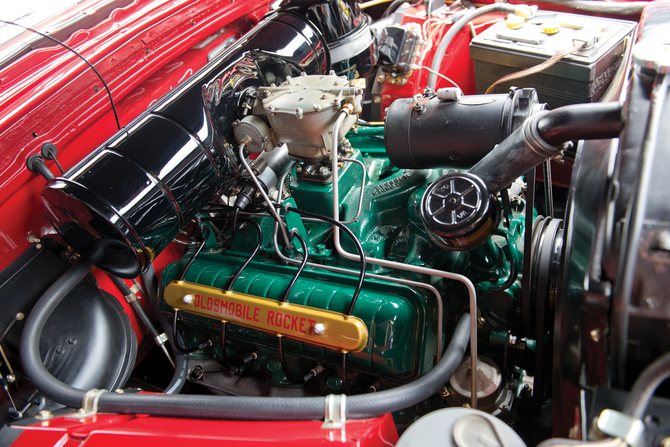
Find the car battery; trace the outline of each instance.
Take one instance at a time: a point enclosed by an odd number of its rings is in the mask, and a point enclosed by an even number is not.
[[[560,51],[572,50],[576,42],[585,42],[581,48],[540,72],[496,85],[492,93],[502,93],[508,91],[511,86],[535,88],[541,101],[548,103],[550,108],[555,108],[563,105],[597,101],[603,95],[622,61],[622,56],[628,46],[636,23],[628,21],[554,12],[537,11],[531,18],[527,19],[514,15],[493,25],[473,39],[470,46],[470,54],[474,62],[477,93],[484,93],[490,85],[502,77],[543,63]]]

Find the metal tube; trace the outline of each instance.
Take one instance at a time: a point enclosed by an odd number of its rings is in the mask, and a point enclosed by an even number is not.
[[[464,284],[468,289],[470,305],[470,334],[472,379],[471,388],[471,408],[477,409],[476,375],[477,367],[477,306],[476,291],[474,285],[470,279],[463,275],[438,270],[429,268],[405,264],[366,256],[366,262],[386,267],[399,269],[421,274],[437,276],[447,279],[458,281]],[[347,112],[343,111],[338,118],[334,126],[333,133],[333,144],[331,153],[332,163],[333,203],[333,219],[339,220],[338,164],[337,155],[337,148],[338,142],[335,136],[338,135],[339,129],[343,120],[347,116]],[[335,250],[342,256],[351,260],[355,260],[360,259],[358,255],[348,252],[341,246],[339,228],[333,226]]]
[[[364,163],[359,160],[346,158],[343,158],[342,162],[352,163],[356,163],[361,167],[362,171],[362,177],[361,188],[359,198],[357,211],[354,217],[350,220],[346,222],[343,222],[344,225],[348,225],[352,223],[357,222],[356,221],[360,215],[362,209],[364,189],[367,177],[366,173],[366,169]]]
[[[423,288],[433,293],[436,297],[437,315],[437,344],[436,361],[440,361],[442,353],[443,311],[444,313],[442,298],[438,290],[432,285],[404,279],[389,277],[368,273],[365,276],[380,280],[384,280],[412,287]],[[273,236],[273,241],[276,253],[281,260],[289,263],[300,264],[301,261],[292,259],[284,255],[279,248],[277,236],[279,223],[275,221]],[[329,266],[308,262],[307,265],[313,268],[318,268],[337,273],[351,275],[355,275],[359,272],[342,268]],[[278,195],[281,197],[284,181],[290,170],[283,174],[279,182]]]

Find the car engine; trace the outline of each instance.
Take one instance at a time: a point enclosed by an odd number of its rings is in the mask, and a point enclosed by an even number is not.
[[[103,412],[239,420],[326,420],[331,426],[390,413],[401,436],[398,445],[436,445],[439,426],[454,432],[447,445],[667,445],[668,400],[650,395],[667,374],[668,264],[670,214],[662,182],[669,152],[664,138],[668,83],[667,43],[661,36],[668,2],[657,0],[643,22],[578,15],[504,3],[473,9],[445,6],[451,29],[437,33],[427,18],[412,20],[417,5],[403,4],[386,19],[373,22],[354,2],[284,2],[241,38],[64,173],[48,179],[39,197],[55,234],[2,272],[2,294],[14,293],[41,265],[66,248],[69,263],[53,273],[48,290],[31,294],[7,310],[3,335],[11,363],[20,359],[24,386],[46,398],[36,408],[79,407],[89,398]],[[442,66],[443,43],[485,12],[499,15],[470,42],[477,91],[465,95]],[[159,347],[143,383],[132,372],[138,353],[133,334],[109,291],[135,302],[140,288],[156,312],[143,317]],[[63,320],[94,318],[77,310],[85,307],[97,315],[80,338],[92,341],[66,360],[58,356]],[[493,82],[567,46],[573,48],[549,70]],[[119,290],[104,291],[88,273],[93,265],[97,276],[109,274]],[[100,350],[108,354],[92,366],[80,359]],[[486,440],[464,439],[481,430],[493,432]],[[436,52],[430,69],[421,62],[428,51]],[[133,394],[139,388],[164,394]],[[121,388],[125,393],[88,391]]]

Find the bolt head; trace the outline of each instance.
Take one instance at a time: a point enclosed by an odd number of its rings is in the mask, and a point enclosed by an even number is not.
[[[325,325],[322,323],[316,323],[313,328],[313,332],[318,335],[320,335],[324,334],[325,330]]]
[[[327,175],[329,172],[328,168],[325,166],[321,166],[319,170],[319,173],[323,175]]]
[[[183,296],[182,301],[186,304],[190,304],[192,303],[194,298],[193,295],[189,294]]]

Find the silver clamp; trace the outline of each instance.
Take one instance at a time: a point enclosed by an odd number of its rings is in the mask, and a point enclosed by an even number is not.
[[[325,397],[325,417],[324,422],[321,428],[326,429],[340,429],[344,428],[346,421],[345,409],[346,405],[346,395],[335,395],[331,394]]]
[[[130,289],[136,296],[138,292],[144,294],[144,290],[143,289],[139,283],[134,283],[133,286],[130,287]]]
[[[166,333],[162,333],[158,335],[157,335],[154,340],[158,346],[161,346],[165,344],[168,340]]]
[[[71,419],[80,419],[97,414],[98,408],[98,403],[99,399],[102,394],[107,393],[107,390],[103,389],[92,389],[86,392],[82,400],[82,408],[76,412],[70,415],[65,416],[66,418]]]
[[[640,420],[629,416],[620,412],[609,409],[605,409],[600,415],[597,421],[597,428],[603,433],[610,436],[624,440],[630,447],[635,447],[642,437],[645,427],[644,423]]]

